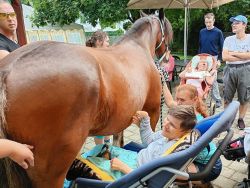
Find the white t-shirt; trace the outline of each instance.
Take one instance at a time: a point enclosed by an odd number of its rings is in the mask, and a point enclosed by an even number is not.
[[[240,40],[236,38],[236,35],[230,36],[225,39],[223,49],[230,50],[228,51],[241,52],[250,52],[250,34],[246,34],[246,38],[244,40]],[[249,60],[240,61],[230,62],[226,61],[227,64],[243,64],[249,62],[250,62],[250,58]]]
[[[212,76],[211,75],[208,71],[198,71],[194,70],[191,72],[187,72],[185,73],[185,77],[189,77],[203,79],[208,76]]]

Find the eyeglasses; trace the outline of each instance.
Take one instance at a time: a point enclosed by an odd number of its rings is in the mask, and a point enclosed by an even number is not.
[[[9,17],[12,18],[16,18],[16,13],[15,12],[11,12],[9,13],[0,13],[0,19],[5,19]]]

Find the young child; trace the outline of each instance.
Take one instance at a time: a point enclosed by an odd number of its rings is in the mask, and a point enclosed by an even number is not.
[[[216,73],[216,69],[213,69],[212,71],[213,65],[213,57],[209,56],[205,56],[199,55],[201,56],[196,55],[198,56],[194,56],[191,61],[186,67],[184,71],[179,74],[180,78],[187,84],[189,84],[195,86],[197,89],[200,97],[202,98],[206,98],[205,93],[205,85],[202,84],[209,84],[207,85],[211,86],[213,82],[215,73]]]
[[[29,166],[34,166],[34,157],[32,152],[33,146],[28,145],[24,144],[21,144],[17,142],[6,139],[0,139],[0,158],[3,158],[8,157],[14,161],[18,164],[25,169],[28,169]]]

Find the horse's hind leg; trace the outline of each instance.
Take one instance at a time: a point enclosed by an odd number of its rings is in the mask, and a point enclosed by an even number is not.
[[[84,130],[78,127],[72,126],[72,130],[65,131],[57,144],[54,145],[56,146],[46,151],[51,154],[45,156],[47,157],[43,159],[44,155],[42,154],[37,154],[38,158],[34,159],[39,163],[34,165],[40,165],[40,168],[36,168],[36,172],[34,172],[33,177],[40,177],[33,182],[34,187],[37,188],[53,187],[54,188],[62,188],[65,177],[68,169],[77,155],[88,134],[87,131],[83,134],[79,133]]]

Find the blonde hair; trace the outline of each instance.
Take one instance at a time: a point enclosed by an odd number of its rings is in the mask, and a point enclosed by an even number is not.
[[[180,92],[184,90],[188,91],[190,95],[189,97],[192,99],[197,98],[197,103],[196,101],[195,107],[196,111],[202,115],[204,117],[208,117],[207,108],[206,106],[200,97],[199,98],[198,92],[196,87],[188,84],[185,84],[178,86],[176,90],[176,94],[178,92]]]

